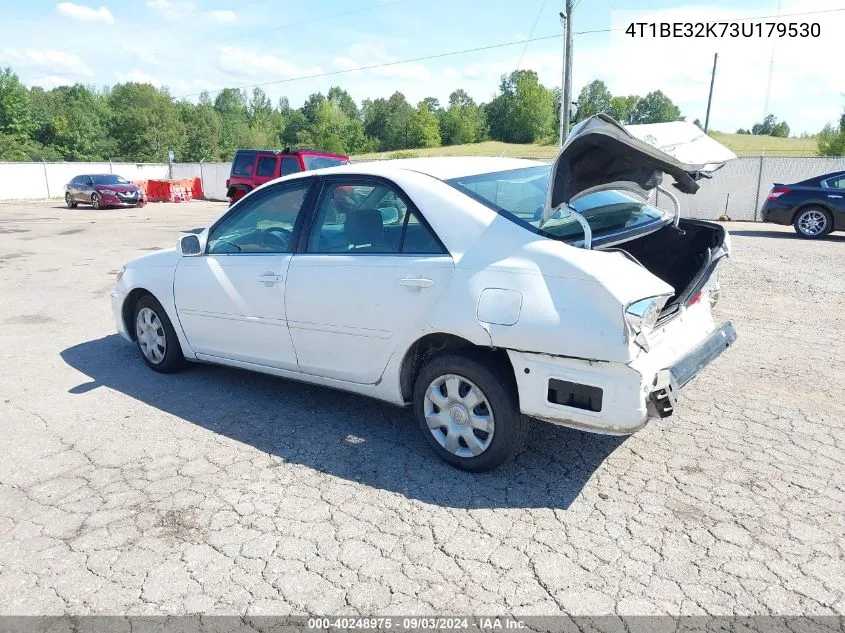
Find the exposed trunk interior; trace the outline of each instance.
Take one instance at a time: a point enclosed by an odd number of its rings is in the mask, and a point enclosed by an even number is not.
[[[706,283],[724,252],[721,248],[725,238],[725,229],[716,224],[694,220],[681,219],[677,228],[671,224],[651,234],[625,243],[615,248],[624,251],[636,258],[647,270],[670,285],[675,289],[675,293],[665,306],[660,320],[668,319]]]

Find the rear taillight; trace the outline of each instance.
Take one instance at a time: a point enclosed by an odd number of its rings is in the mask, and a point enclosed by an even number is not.
[[[791,189],[785,188],[775,188],[770,192],[768,196],[768,200],[775,200],[785,194],[789,193]]]
[[[703,294],[703,291],[698,291],[690,300],[687,305],[692,306],[696,304],[701,298]]]

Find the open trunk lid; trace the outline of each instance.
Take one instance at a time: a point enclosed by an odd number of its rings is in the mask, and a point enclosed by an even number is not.
[[[605,114],[598,114],[576,125],[553,163],[542,219],[544,223],[554,215],[560,205],[569,205],[574,199],[600,190],[615,189],[631,191],[643,197],[662,183],[664,173],[674,178],[674,186],[682,192],[692,194],[699,189],[698,180],[711,174],[736,156],[728,149],[706,135],[694,124],[681,121],[675,122],[624,127]]]

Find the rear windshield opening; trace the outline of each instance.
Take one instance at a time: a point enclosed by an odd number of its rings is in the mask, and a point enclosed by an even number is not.
[[[506,218],[535,233],[551,238],[574,243],[583,239],[583,229],[574,217],[562,218],[558,212],[540,228],[540,222],[545,202],[551,166],[537,166],[521,169],[490,173],[451,179],[446,182],[460,191],[487,206]],[[668,219],[667,214],[632,195],[615,190],[605,190],[586,195],[572,203],[572,207],[585,217],[592,230],[594,240],[611,237],[621,232],[633,232],[651,225],[658,226]]]

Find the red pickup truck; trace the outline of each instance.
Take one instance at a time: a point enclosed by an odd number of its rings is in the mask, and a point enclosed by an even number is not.
[[[235,153],[229,178],[226,182],[227,194],[231,205],[255,188],[271,180],[294,173],[350,163],[349,157],[307,149],[286,148],[282,150],[258,149],[239,149]]]

